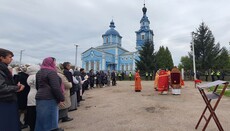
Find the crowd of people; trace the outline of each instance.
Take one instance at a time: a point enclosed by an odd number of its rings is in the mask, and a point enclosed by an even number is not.
[[[66,122],[71,121],[74,119],[67,113],[71,111],[76,111],[82,101],[86,101],[83,98],[85,90],[90,90],[96,88],[108,87],[112,82],[112,86],[116,86],[116,80],[124,80],[126,72],[106,71],[108,72],[100,71],[94,71],[92,68],[87,74],[83,68],[73,68],[70,62],[66,62],[58,64],[56,63],[56,59],[52,57],[48,57],[44,59],[41,65],[29,65],[11,68],[9,65],[13,59],[14,54],[10,51],[2,48],[0,48],[0,118],[0,131],[19,131],[22,129],[29,127],[30,131],[62,131],[64,130],[58,127],[58,122]],[[135,85],[135,91],[140,93],[142,89],[141,82],[141,76],[138,69],[134,76],[131,72],[127,75],[130,82],[134,77]],[[156,90],[159,88],[158,81],[160,77],[160,70],[156,73],[154,87]],[[146,72],[145,75],[145,80],[152,80],[154,74]],[[171,74],[169,70],[165,70],[168,77]],[[183,85],[182,81],[178,78],[179,86]],[[167,78],[166,83],[169,81]],[[24,118],[21,121],[20,118]]]
[[[102,88],[106,86],[110,86],[112,82],[112,86],[116,86],[116,79],[117,75],[115,71],[110,72],[98,71],[91,70],[87,74],[83,68],[71,69],[71,62],[65,62],[61,64],[56,64],[56,59],[52,57],[48,57],[44,59],[41,65],[29,65],[18,67],[11,68],[9,65],[13,59],[13,53],[8,50],[0,48],[0,117],[0,131],[20,131],[21,129],[28,128],[32,131],[63,131],[63,129],[59,128],[58,125],[59,122],[66,122],[74,120],[68,114],[68,112],[77,110],[80,105],[81,101],[84,101],[83,96],[85,91],[90,89],[97,88]],[[20,118],[24,118],[21,121]]]
[[[196,70],[196,78],[204,81],[210,81],[221,80],[225,80],[225,77],[228,76],[229,76],[229,70],[222,70],[224,69],[219,70],[209,69],[210,70],[205,70],[199,71],[201,70]],[[188,80],[193,80],[194,76],[194,72],[192,70],[188,70],[184,72],[185,79]]]

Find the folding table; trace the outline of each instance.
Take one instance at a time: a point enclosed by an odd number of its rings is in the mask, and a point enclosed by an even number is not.
[[[220,131],[223,131],[223,129],[221,125],[215,112],[216,109],[225,91],[228,86],[229,82],[225,81],[218,80],[216,81],[204,84],[198,85],[197,86],[200,93],[206,105],[202,114],[195,128],[196,129],[197,129],[203,117],[206,122],[202,130],[203,131],[205,131],[206,128],[209,123],[211,118],[213,118],[217,126]],[[214,86],[216,86],[215,87],[212,93],[208,94],[206,94],[204,90],[207,89]],[[217,93],[217,92],[219,85],[223,85],[222,91],[219,93]],[[214,108],[211,104],[211,100],[213,99],[217,99],[214,105]],[[206,110],[207,112],[207,108],[210,112],[208,119],[205,115]]]

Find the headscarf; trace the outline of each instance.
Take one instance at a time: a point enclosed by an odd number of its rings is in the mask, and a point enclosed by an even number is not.
[[[41,64],[41,69],[47,69],[51,70],[56,71],[56,66],[54,62],[54,58],[50,57],[48,57],[44,59],[42,65]]]

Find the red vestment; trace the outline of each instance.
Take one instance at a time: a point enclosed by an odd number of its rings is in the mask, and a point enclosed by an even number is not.
[[[138,72],[136,72],[135,77],[135,91],[141,91],[142,89],[141,84],[141,80],[140,76]]]

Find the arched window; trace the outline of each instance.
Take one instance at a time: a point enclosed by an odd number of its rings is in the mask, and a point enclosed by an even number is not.
[[[124,65],[122,65],[122,71],[124,71]]]
[[[110,43],[109,42],[108,37],[106,37],[106,44]]]
[[[141,39],[144,40],[145,39],[145,35],[141,35]]]

